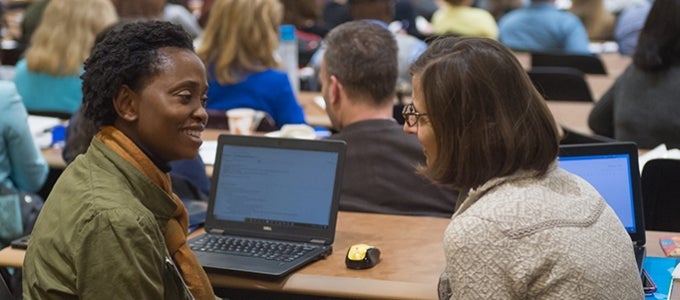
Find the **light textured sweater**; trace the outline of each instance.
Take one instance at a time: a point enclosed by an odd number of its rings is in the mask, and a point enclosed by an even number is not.
[[[592,186],[582,179],[553,165],[544,177],[536,177],[533,172],[519,172],[512,176],[494,179],[471,191],[453,217],[445,233],[444,241],[447,267],[442,280],[448,279],[452,293],[452,299],[643,299],[643,293],[639,274],[630,238],[614,212]]]

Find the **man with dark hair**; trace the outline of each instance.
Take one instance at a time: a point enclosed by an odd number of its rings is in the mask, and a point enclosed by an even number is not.
[[[397,46],[392,34],[380,25],[367,21],[352,21],[336,27],[326,37],[326,50],[322,61],[319,75],[327,111],[333,125],[339,132],[329,138],[347,141],[347,157],[340,206],[341,210],[381,213],[450,217],[454,211],[456,200],[456,192],[432,184],[416,173],[416,167],[425,162],[421,147],[415,137],[404,134],[401,126],[392,118],[397,74]]]

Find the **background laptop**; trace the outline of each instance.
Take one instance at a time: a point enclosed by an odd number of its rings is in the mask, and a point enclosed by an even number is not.
[[[637,263],[641,271],[644,257],[646,252],[645,243],[645,229],[643,217],[642,200],[640,185],[640,176],[638,164],[638,149],[636,144],[631,142],[618,142],[614,143],[580,144],[560,146],[559,163],[560,167],[585,179],[602,195],[605,200],[613,209],[623,224],[630,236],[634,246]]]
[[[313,261],[331,254],[335,231],[345,156],[345,143],[341,141],[289,139],[230,135],[221,135],[218,139],[217,149],[205,226],[206,234],[188,241],[203,267],[208,270],[245,273],[271,277],[283,276]],[[241,239],[235,245],[224,243],[236,238]],[[253,249],[257,246],[270,248],[264,252]]]

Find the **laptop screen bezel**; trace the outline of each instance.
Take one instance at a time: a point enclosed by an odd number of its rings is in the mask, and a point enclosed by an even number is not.
[[[593,156],[596,155],[627,155],[630,163],[630,173],[632,194],[634,203],[634,218],[636,232],[628,232],[632,240],[640,245],[644,245],[646,240],[642,199],[639,167],[638,148],[636,144],[632,142],[611,142],[608,143],[574,144],[564,145],[560,145],[559,157]]]
[[[217,232],[227,235],[244,236],[256,238],[272,239],[301,242],[310,242],[330,245],[334,241],[345,160],[346,145],[344,141],[328,140],[311,140],[231,135],[224,134],[219,136],[213,172],[211,179],[211,189],[206,217],[205,230],[213,233]],[[221,169],[224,147],[229,146],[262,147],[274,149],[282,149],[331,152],[336,153],[337,157],[331,203],[328,213],[328,227],[324,228],[297,226],[281,226],[273,224],[266,225],[222,220],[217,219],[213,213],[216,199],[218,177],[221,172],[229,172]]]

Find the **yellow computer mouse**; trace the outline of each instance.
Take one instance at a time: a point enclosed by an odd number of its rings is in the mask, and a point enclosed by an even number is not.
[[[349,247],[346,258],[345,262],[347,267],[353,269],[365,269],[370,268],[376,265],[380,260],[380,250],[376,247],[365,244],[356,244]]]

